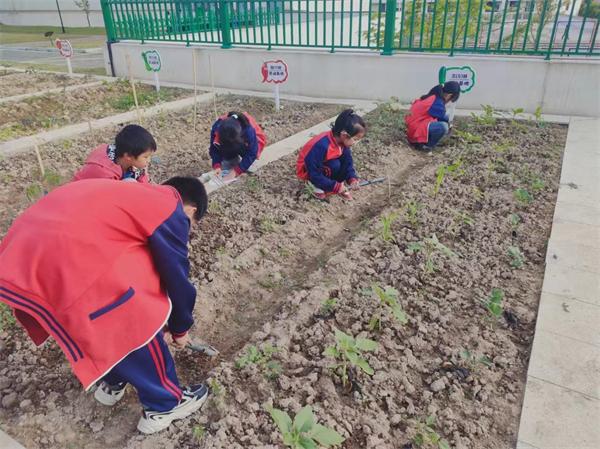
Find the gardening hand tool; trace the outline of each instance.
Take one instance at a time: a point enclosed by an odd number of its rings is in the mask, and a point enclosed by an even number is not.
[[[384,177],[380,177],[382,178],[377,178],[370,180],[362,180],[359,182],[359,186],[364,186],[374,184],[382,183],[387,179]]]
[[[198,352],[206,355],[210,357],[215,357],[219,355],[219,351],[217,349],[210,345],[196,342],[190,342],[186,347],[196,352]]]

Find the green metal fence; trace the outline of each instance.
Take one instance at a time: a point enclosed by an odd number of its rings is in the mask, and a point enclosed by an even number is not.
[[[574,55],[596,57],[600,56],[600,46],[597,42],[599,13],[590,0],[437,0],[100,0],[109,41],[128,40],[219,44],[226,48],[236,45],[254,45],[271,47],[304,47],[327,48],[333,51],[346,48],[376,50],[387,56],[397,51],[449,53],[483,53],[537,55],[546,57]]]

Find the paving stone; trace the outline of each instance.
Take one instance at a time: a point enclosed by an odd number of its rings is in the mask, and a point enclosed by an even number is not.
[[[600,400],[600,347],[564,336],[559,335],[537,328],[529,365],[528,375],[559,385]]]
[[[600,445],[600,401],[556,385],[529,376],[525,396],[518,438],[537,449],[598,449]]]

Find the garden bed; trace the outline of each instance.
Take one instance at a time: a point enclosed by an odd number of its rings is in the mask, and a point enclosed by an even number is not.
[[[71,77],[65,74],[60,74],[42,73],[33,71],[17,72],[12,70],[0,69],[0,98],[9,97],[24,94],[37,92],[50,89],[70,86],[94,82],[95,78],[88,76],[83,76]]]
[[[114,82],[103,82],[101,86],[88,87],[60,93],[54,93],[28,98],[16,103],[8,103],[0,104],[0,142],[68,125],[105,117],[119,113],[126,112],[135,108],[135,102],[130,83],[124,80],[119,80]],[[145,107],[193,95],[193,91],[177,88],[162,88],[160,93],[156,93],[153,86],[145,84],[137,84],[136,90],[139,107]]]
[[[19,393],[16,411],[0,410],[6,429],[31,448],[56,446],[150,448],[281,448],[281,438],[264,406],[272,405],[293,415],[303,406],[312,404],[319,421],[345,436],[344,448],[417,448],[418,433],[443,437],[451,447],[466,449],[514,447],[529,352],[544,268],[545,244],[550,230],[566,133],[566,127],[501,121],[493,125],[461,120],[456,124],[459,131],[433,158],[409,149],[403,141],[402,114],[385,104],[366,116],[370,133],[353,149],[357,168],[364,178],[387,176],[390,182],[363,188],[350,203],[335,197],[328,203],[313,201],[294,175],[295,155],[285,157],[211,196],[210,212],[191,238],[192,277],[200,286],[193,335],[220,348],[221,358],[213,361],[183,350],[176,356],[182,382],[203,380],[208,371],[215,393],[203,411],[160,434],[144,438],[134,433],[140,407],[131,388],[123,402],[109,411],[83,393],[54,344],[33,353],[21,330],[11,327],[3,334],[9,364],[0,363],[2,396],[15,389]],[[376,341],[378,348],[363,355],[375,372],[372,376],[355,369],[346,387],[331,368],[335,360],[322,354],[334,341],[334,329]],[[187,172],[208,162],[192,158],[198,153],[187,148],[174,166],[167,166],[165,153],[151,171],[158,181],[178,170]],[[404,325],[380,299],[375,286],[391,289],[383,297],[408,317]],[[35,164],[31,155],[19,165],[11,162],[13,177]],[[268,354],[261,358],[243,357],[252,345]],[[59,149],[51,145],[52,164],[66,163]]]

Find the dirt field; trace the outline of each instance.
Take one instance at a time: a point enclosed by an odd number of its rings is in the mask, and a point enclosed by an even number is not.
[[[294,176],[295,156],[286,157],[212,195],[209,214],[191,236],[192,277],[200,285],[193,336],[222,350],[219,360],[210,360],[184,350],[176,354],[182,383],[208,379],[214,393],[202,412],[157,435],[144,438],[134,432],[140,408],[132,388],[123,401],[111,409],[104,408],[82,390],[54,343],[36,351],[21,330],[7,323],[2,335],[4,357],[0,358],[1,419],[4,428],[30,448],[282,448],[281,437],[264,406],[272,405],[292,415],[309,403],[320,421],[345,436],[344,449],[433,448],[434,434],[456,449],[514,448],[525,378],[544,268],[545,246],[550,230],[567,127],[500,121],[492,125],[459,119],[456,132],[433,157],[408,148],[404,140],[402,113],[384,104],[366,117],[370,132],[353,150],[358,173],[365,178],[386,176],[389,182],[362,188],[351,203],[336,197],[326,203],[314,201]],[[157,182],[175,173],[200,173],[209,161],[188,143],[165,146],[182,134],[153,122],[162,152],[151,173]],[[371,375],[351,366],[345,386],[331,356],[322,353],[335,342],[334,330],[377,341],[377,350],[362,355],[375,372]],[[18,196],[35,170],[35,159],[30,155],[0,162],[10,171],[11,187],[2,193],[2,201]],[[66,177],[83,158],[83,150],[65,152],[54,146],[43,153],[52,160],[52,168]],[[2,234],[24,203],[23,195],[2,218]],[[236,365],[252,345],[264,353],[262,358]],[[286,129],[297,122],[290,118],[270,121],[267,130]],[[74,143],[76,148],[94,146],[87,140]],[[388,290],[379,297],[377,287]]]
[[[128,81],[119,80],[115,82],[105,82],[99,86],[78,89],[62,93],[47,94],[43,96],[29,98],[19,102],[12,102],[0,104],[0,141],[5,141],[51,129],[104,117],[131,110],[135,108],[135,102],[131,87]],[[138,103],[142,108],[168,101],[193,95],[192,91],[186,89],[170,88],[161,88],[160,94],[156,93],[153,86],[137,83],[136,88]]]
[[[96,80],[90,76],[80,77],[69,77],[68,75],[41,73],[33,71],[21,72],[17,72],[5,69],[0,69],[0,97],[8,97],[50,89],[94,82]]]

